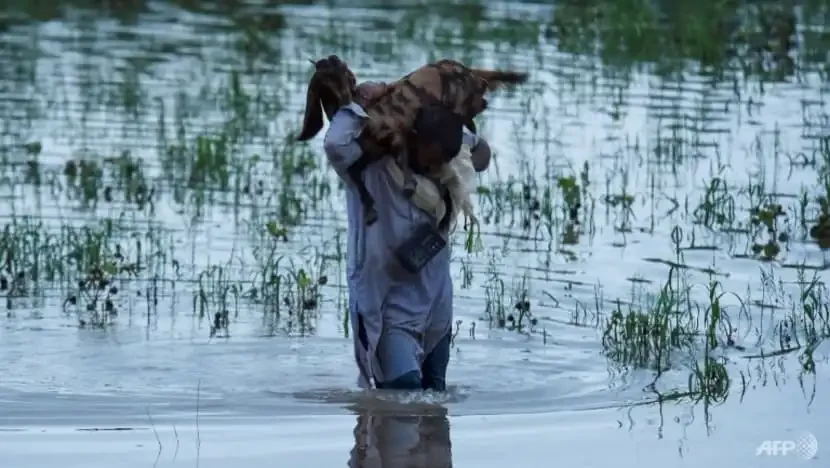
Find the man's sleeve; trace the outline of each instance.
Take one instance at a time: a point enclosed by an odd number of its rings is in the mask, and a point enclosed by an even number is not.
[[[462,127],[462,142],[470,147],[471,150],[474,150],[477,146],[480,140],[479,136],[475,134],[466,127]]]
[[[325,136],[323,146],[329,162],[338,174],[345,179],[346,170],[362,156],[362,151],[356,139],[359,137],[368,116],[362,107],[355,103],[351,103],[338,110],[332,118],[329,128]]]

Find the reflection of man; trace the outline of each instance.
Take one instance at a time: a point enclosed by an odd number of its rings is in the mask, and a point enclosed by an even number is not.
[[[412,416],[395,414],[389,411],[375,410],[361,410],[354,430],[355,444],[350,453],[349,468],[452,468],[452,457],[449,424],[445,409],[441,408],[438,414]]]

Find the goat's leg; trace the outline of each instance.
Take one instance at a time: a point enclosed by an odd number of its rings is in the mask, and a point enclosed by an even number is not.
[[[402,151],[399,158],[400,168],[403,174],[403,195],[407,198],[411,198],[415,193],[417,182],[413,176],[413,173],[408,153],[407,151]]]
[[[348,174],[357,188],[360,201],[364,211],[364,220],[366,225],[370,226],[376,222],[378,218],[378,214],[374,206],[375,202],[365,185],[363,181],[362,174],[368,164],[368,159],[365,155],[360,158],[347,169]]]
[[[473,119],[469,118],[467,121],[466,125],[469,130],[474,134],[477,134],[477,128],[475,123]]]

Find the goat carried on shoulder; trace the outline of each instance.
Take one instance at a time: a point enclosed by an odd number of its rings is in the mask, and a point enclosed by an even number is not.
[[[387,86],[386,93],[365,108],[369,118],[358,140],[364,155],[348,169],[348,175],[357,188],[364,211],[367,226],[377,221],[377,213],[374,207],[375,201],[362,182],[362,173],[368,165],[388,156],[397,157],[405,178],[403,192],[409,198],[416,192],[413,172],[440,177],[443,168],[455,155],[432,155],[424,160],[408,155],[407,144],[421,110],[429,106],[441,105],[458,117],[459,122],[475,133],[476,129],[473,119],[487,108],[486,92],[495,90],[505,85],[524,83],[529,76],[525,73],[496,70],[472,69],[454,60],[441,60],[422,67]],[[315,71],[308,86],[303,126],[296,140],[305,141],[314,137],[323,128],[323,110],[330,121],[339,108],[352,102],[356,91],[356,77],[348,67],[336,55],[314,62]]]

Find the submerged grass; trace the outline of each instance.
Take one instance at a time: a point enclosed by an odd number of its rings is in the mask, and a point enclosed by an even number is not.
[[[818,1],[780,3],[709,0],[692,4],[642,0],[558,2],[549,8],[518,2],[510,8],[480,1],[443,2],[431,13],[375,7],[347,20],[378,31],[377,41],[341,32],[324,37],[315,31],[352,8],[259,7],[245,2],[174,2],[183,19],[184,38],[162,30],[173,13],[156,12],[151,1],[119,3],[74,0],[57,7],[40,2],[7,2],[0,10],[0,33],[11,40],[0,53],[0,79],[0,110],[6,123],[0,144],[0,195],[6,207],[0,232],[0,292],[10,321],[26,312],[48,313],[57,295],[62,312],[80,326],[104,329],[120,325],[119,317],[143,314],[145,325],[158,320],[160,306],[180,315],[178,293],[186,294],[207,338],[232,338],[236,325],[255,313],[266,335],[314,336],[328,315],[348,335],[344,223],[339,185],[315,145],[295,144],[289,137],[298,126],[308,72],[304,58],[336,52],[349,58],[363,79],[398,76],[404,68],[435,55],[533,70],[533,85],[499,96],[480,124],[496,149],[495,167],[480,179],[476,197],[483,222],[481,253],[454,249],[460,279],[455,288],[479,308],[458,316],[453,345],[497,331],[513,332],[553,346],[552,324],[593,328],[610,365],[653,372],[655,392],[665,374],[685,373],[687,386],[660,390],[660,398],[723,401],[734,387],[733,360],[795,355],[803,373],[816,372],[816,350],[830,333],[830,292],[821,277],[830,243],[830,137],[827,133],[828,5]],[[50,61],[49,49],[70,51],[84,58],[68,63]],[[115,40],[98,40],[107,14],[117,21]],[[785,107],[782,126],[763,123],[773,115],[762,104]],[[160,33],[150,42],[134,30],[144,24]],[[774,100],[777,94],[798,97],[798,105]],[[470,235],[459,231],[453,244],[470,244]],[[44,21],[57,21],[59,31],[47,30]],[[627,300],[623,280],[635,291]]]

